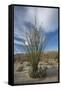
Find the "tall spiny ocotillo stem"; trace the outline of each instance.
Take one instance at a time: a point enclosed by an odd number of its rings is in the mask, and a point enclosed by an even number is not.
[[[37,28],[37,8],[35,6],[35,17],[34,15],[35,19],[35,28]]]

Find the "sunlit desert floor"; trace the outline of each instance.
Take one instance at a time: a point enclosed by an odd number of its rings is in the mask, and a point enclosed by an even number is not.
[[[22,71],[18,71],[16,70],[18,66],[19,68],[20,64],[19,63],[15,63],[14,66],[14,83],[16,84],[20,84],[24,83],[22,84],[27,83],[38,83],[51,82],[58,82],[58,65],[57,64],[53,65],[47,65],[48,69],[47,70],[47,76],[43,78],[39,78],[35,79],[36,78],[30,78],[28,71],[30,67],[28,66],[26,66],[26,62],[24,63],[24,67]]]

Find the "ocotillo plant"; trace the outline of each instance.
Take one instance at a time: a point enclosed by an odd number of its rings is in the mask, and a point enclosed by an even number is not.
[[[32,73],[34,77],[35,77],[39,76],[37,75],[38,69],[38,64],[40,60],[41,56],[41,54],[43,51],[46,45],[46,38],[44,34],[41,29],[41,28],[38,29],[34,26],[32,30],[27,33],[26,34],[26,41],[28,45],[27,46],[27,52],[28,58],[32,66]]]
[[[35,16],[35,25],[32,24],[28,22],[26,22],[28,26],[29,24],[31,26],[31,30],[29,27],[30,31],[29,29],[27,33],[26,31],[26,36],[27,50],[27,55],[28,59],[30,62],[32,66],[32,71],[33,77],[37,77],[38,75],[37,76],[38,68],[38,64],[40,60],[41,56],[41,54],[45,48],[46,46],[46,39],[47,41],[45,34],[44,35],[43,31],[41,27],[37,27],[36,18]]]

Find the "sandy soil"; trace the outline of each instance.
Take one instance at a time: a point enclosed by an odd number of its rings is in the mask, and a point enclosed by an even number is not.
[[[28,71],[29,67],[25,67],[25,64],[24,66],[24,70],[20,72],[16,71],[17,66],[20,66],[18,64],[14,64],[14,82],[15,84],[28,83],[37,83],[50,82],[58,82],[58,66],[56,65],[50,66],[52,65],[48,65],[47,74],[48,75],[44,78],[40,78],[34,79],[29,77]]]

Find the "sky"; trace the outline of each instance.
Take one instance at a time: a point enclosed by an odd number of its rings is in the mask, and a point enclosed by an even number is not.
[[[47,37],[48,38],[48,42],[46,46],[45,51],[57,51],[58,49],[58,8],[50,8],[40,7],[42,8],[36,7],[30,7],[18,6],[14,6],[14,54],[21,53],[27,52],[26,51],[25,43],[26,44],[27,44],[25,34],[28,30],[31,30],[31,25],[34,25],[35,23],[35,15],[36,17],[37,23],[37,27],[38,27],[42,26],[43,30],[43,31]]]

